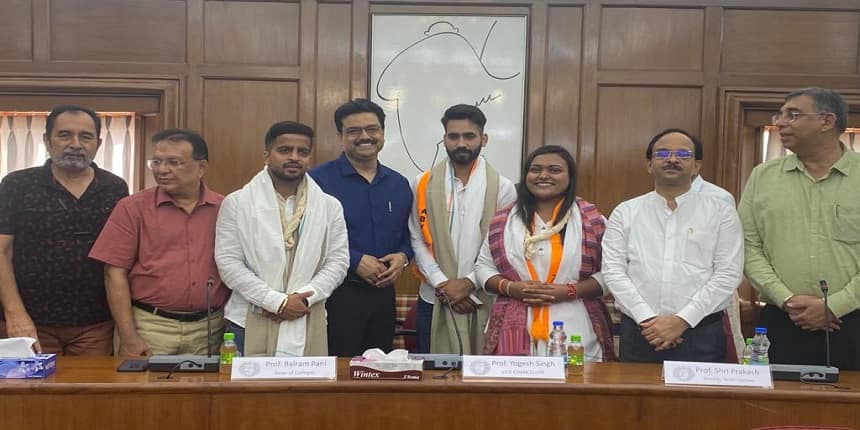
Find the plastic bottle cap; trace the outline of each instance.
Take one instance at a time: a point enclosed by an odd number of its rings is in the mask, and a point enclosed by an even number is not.
[[[223,338],[225,341],[228,340],[232,341],[235,340],[235,334],[231,332],[225,332]]]
[[[581,342],[581,336],[577,335],[571,335],[570,337],[570,341],[573,342]]]
[[[758,334],[763,334],[767,333],[767,328],[763,327],[759,327],[755,328],[755,333]]]
[[[563,326],[563,321],[553,321],[553,327]]]
[[[752,343],[753,339],[751,338],[746,338],[745,341],[746,344],[749,345]]]

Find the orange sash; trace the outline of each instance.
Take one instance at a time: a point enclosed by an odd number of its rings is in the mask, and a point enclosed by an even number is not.
[[[533,317],[531,325],[529,329],[529,333],[533,340],[548,340],[549,336],[549,305],[541,305],[532,308]],[[545,282],[549,284],[553,283],[557,275],[563,255],[563,245],[560,233],[556,233],[550,237],[551,248],[550,261],[550,265]],[[539,280],[533,264],[531,260],[527,259],[526,262],[529,273],[532,280]],[[556,205],[553,211],[552,220],[550,224],[553,225],[558,217],[558,213],[564,200],[560,200]]]

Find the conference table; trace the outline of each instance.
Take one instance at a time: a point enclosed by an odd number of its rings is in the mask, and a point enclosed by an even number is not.
[[[43,380],[0,380],[0,430],[77,429],[165,430],[224,429],[493,429],[509,428],[539,430],[552,428],[587,429],[750,429],[767,425],[810,424],[860,428],[860,372],[843,372],[837,387],[776,380],[774,389],[663,385],[661,364],[606,363],[587,364],[582,376],[569,375],[564,383],[462,381],[458,371],[443,379],[435,379],[442,371],[426,371],[421,381],[369,381],[349,379],[347,359],[338,360],[338,378],[334,381],[230,381],[229,375],[210,373],[174,373],[168,381],[158,372],[118,373],[115,369],[124,359],[112,357],[58,357],[57,373]]]

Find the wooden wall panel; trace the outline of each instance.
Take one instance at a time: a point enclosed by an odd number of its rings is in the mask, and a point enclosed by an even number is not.
[[[724,35],[722,71],[788,74],[858,74],[858,45],[860,41],[860,12],[743,10],[726,10],[724,14]]]
[[[704,9],[621,8],[603,8],[600,29],[599,66],[601,70],[680,70],[695,71],[702,70],[704,22]]]
[[[204,15],[205,63],[267,64],[286,65],[298,65],[299,35],[299,5],[291,3],[211,1],[205,3]]]
[[[350,90],[352,17],[350,4],[320,4],[318,8],[317,27],[318,31],[317,54],[317,81],[315,127],[315,163],[319,164],[335,158],[342,152],[333,119],[334,110],[351,97]]]
[[[596,152],[596,204],[607,217],[613,208],[620,202],[653,190],[653,181],[646,169],[645,151],[651,138],[665,128],[681,128],[696,135],[700,133],[702,120],[701,115],[701,88],[606,87],[600,87],[598,99],[598,116]]]
[[[204,80],[203,89],[204,96],[203,115],[203,136],[207,139],[210,149],[210,168],[206,183],[216,191],[226,194],[239,188],[263,167],[264,136],[267,130],[275,122],[285,120],[296,120],[298,115],[298,82],[285,81]]]
[[[186,2],[177,0],[50,0],[51,39],[51,58],[55,60],[118,62],[182,63],[186,61]]]
[[[581,65],[582,8],[578,7],[550,7],[549,10],[546,63],[546,87],[544,144],[564,145],[576,155],[578,144]]]
[[[0,60],[28,60],[32,59],[32,35],[33,31],[32,22],[32,7],[31,0],[5,0],[2,5],[2,13],[0,13],[0,29],[2,29],[4,37],[0,37]]]

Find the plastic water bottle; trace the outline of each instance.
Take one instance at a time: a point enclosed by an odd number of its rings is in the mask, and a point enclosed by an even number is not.
[[[752,346],[751,346],[753,338],[745,338],[745,346],[742,353],[742,363],[740,364],[748,365],[750,364],[752,351]]]
[[[219,367],[220,373],[231,374],[232,370],[232,365],[233,359],[237,356],[238,348],[235,342],[235,334],[230,332],[225,332],[223,336],[223,342],[220,348],[220,365]]]
[[[568,373],[572,375],[580,375],[583,373],[584,359],[584,347],[581,341],[581,336],[577,335],[571,335],[567,348],[568,366]]]
[[[553,328],[549,336],[548,356],[555,356],[564,357],[564,362],[567,363],[567,348],[566,343],[567,337],[564,331],[563,325],[563,321],[553,321]]]
[[[755,335],[752,341],[751,345],[750,364],[755,365],[769,365],[769,358],[768,351],[771,343],[767,337],[767,329],[763,327],[759,327],[755,329]]]

